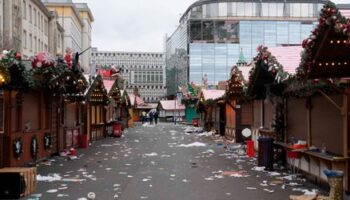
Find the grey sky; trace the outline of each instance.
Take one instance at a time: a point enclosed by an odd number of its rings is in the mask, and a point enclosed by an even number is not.
[[[197,0],[74,0],[74,2],[84,2],[88,4],[94,16],[95,20],[93,24],[93,34],[92,42],[94,47],[98,47],[99,50],[128,51],[162,51],[164,36],[166,33],[171,34],[175,29],[178,24],[178,21],[180,17],[186,10],[190,4]],[[334,3],[350,3],[350,0],[335,0]]]

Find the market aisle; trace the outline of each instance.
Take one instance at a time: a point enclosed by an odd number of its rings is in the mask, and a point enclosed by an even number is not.
[[[38,190],[29,198],[41,197],[38,199],[86,199],[89,192],[95,193],[96,199],[104,200],[113,199],[132,200],[139,199],[162,200],[196,200],[200,199],[204,200],[247,199],[274,200],[289,199],[289,194],[299,194],[303,192],[293,191],[305,189],[305,186],[299,186],[297,182],[292,182],[279,178],[285,176],[278,173],[261,172],[258,167],[252,170],[255,166],[256,160],[247,158],[241,154],[241,150],[226,151],[221,144],[215,143],[210,137],[196,133],[185,133],[183,126],[175,126],[171,124],[159,124],[155,126],[143,126],[139,125],[127,131],[122,139],[110,138],[94,143],[86,150],[79,150],[79,160],[68,161],[63,157],[55,157],[52,161],[39,164],[38,173],[46,178],[50,178],[52,182],[38,182]]]

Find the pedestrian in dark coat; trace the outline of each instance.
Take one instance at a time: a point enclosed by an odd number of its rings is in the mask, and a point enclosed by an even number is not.
[[[151,111],[149,114],[150,120],[150,124],[153,124],[153,119],[154,115]]]
[[[159,115],[158,111],[154,113],[154,117],[155,123],[156,125],[158,121],[158,115]]]

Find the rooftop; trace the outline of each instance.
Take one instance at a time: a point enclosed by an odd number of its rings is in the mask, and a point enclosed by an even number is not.
[[[283,67],[284,71],[285,71],[291,74],[296,74],[296,68],[299,67],[301,57],[301,53],[303,49],[301,46],[289,46],[285,47],[274,47],[267,49],[271,52],[272,56],[275,56],[277,60]]]

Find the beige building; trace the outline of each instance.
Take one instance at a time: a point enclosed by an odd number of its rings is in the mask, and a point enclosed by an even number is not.
[[[48,33],[49,25],[49,21],[51,17],[49,12],[44,5],[40,0],[22,0],[22,8],[21,6],[22,14],[22,34],[21,51],[24,58],[34,56],[38,52],[48,51],[49,40]]]
[[[39,52],[48,51],[53,54],[62,54],[63,50],[63,41],[61,35],[63,35],[63,29],[57,22],[57,15],[49,11],[40,0],[13,0],[9,1],[5,0],[0,0],[0,50],[5,49],[13,49],[21,52],[24,59],[29,58]],[[60,39],[53,39],[58,38]]]
[[[63,28],[58,21],[58,16],[57,12],[53,11],[50,11],[51,19],[49,23],[49,52],[50,52],[54,55],[59,56],[63,56],[65,51],[64,48],[64,30]]]
[[[64,42],[63,49],[71,48],[73,52],[78,52],[80,53],[91,46],[91,24],[94,20],[90,10],[86,4],[75,4],[70,0],[41,0],[49,10],[57,13],[58,17],[58,21],[65,31],[64,32]],[[88,51],[81,56],[81,65],[86,73],[90,73],[90,65],[91,55]]]
[[[82,50],[85,51],[81,56],[81,63],[86,73],[91,73],[91,48],[92,38],[91,34],[92,30],[92,24],[94,20],[94,18],[91,12],[91,11],[86,3],[79,3],[75,4],[79,12],[84,25],[83,27],[82,36]]]

